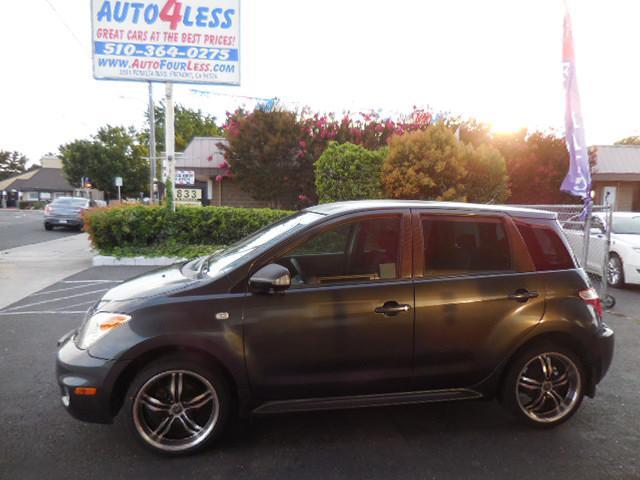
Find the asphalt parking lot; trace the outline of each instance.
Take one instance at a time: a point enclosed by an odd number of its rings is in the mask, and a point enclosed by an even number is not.
[[[519,425],[494,402],[479,401],[286,415],[259,418],[234,426],[215,448],[193,457],[166,460],[149,453],[134,444],[121,421],[111,426],[84,424],[72,419],[62,408],[54,376],[55,340],[79,323],[86,308],[112,286],[148,268],[142,267],[98,267],[73,275],[0,311],[0,426],[0,478],[14,479],[41,478],[223,478],[246,479],[283,478],[290,479],[377,478],[496,478],[521,479],[538,478],[625,479],[640,478],[640,374],[640,288],[614,291],[619,304],[605,319],[616,331],[616,352],[611,370],[599,387],[595,400],[586,399],[580,411],[566,424],[549,431],[538,431]]]
[[[6,210],[0,209],[0,250],[8,249],[20,246],[33,244],[77,234],[80,233],[76,230],[61,228],[56,228],[51,231],[45,231],[43,224],[43,212],[36,210]]]

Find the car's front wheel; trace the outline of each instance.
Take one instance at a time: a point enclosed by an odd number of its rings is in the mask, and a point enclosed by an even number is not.
[[[191,454],[206,447],[221,434],[230,414],[230,393],[228,383],[221,372],[200,362],[186,358],[170,357],[155,362],[140,372],[130,386],[125,403],[128,423],[135,436],[147,447],[160,454],[171,455]]]
[[[584,397],[585,373],[581,360],[570,350],[553,344],[544,344],[527,349],[513,361],[504,379],[501,398],[503,405],[513,412],[518,418],[531,425],[542,427],[551,427],[566,421],[577,411]]]
[[[53,230],[53,225],[48,223],[44,223],[44,226],[45,230],[49,231]]]

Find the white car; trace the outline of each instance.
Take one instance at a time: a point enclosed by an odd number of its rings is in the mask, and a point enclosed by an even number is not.
[[[640,212],[613,212],[611,243],[608,258],[607,280],[610,285],[617,287],[627,284],[640,284]],[[596,213],[592,215],[590,240],[586,270],[592,273],[601,274],[605,260],[606,228],[607,215],[603,213]],[[564,230],[577,257],[582,260],[583,242],[583,231],[568,228]]]

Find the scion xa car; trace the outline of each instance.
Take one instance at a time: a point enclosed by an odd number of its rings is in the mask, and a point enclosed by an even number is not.
[[[577,411],[585,395],[592,397],[612,362],[614,334],[603,322],[600,300],[584,272],[578,268],[553,213],[532,210],[482,205],[402,201],[364,201],[326,204],[307,209],[282,220],[213,255],[146,274],[114,288],[89,310],[81,327],[60,338],[56,372],[64,407],[77,419],[108,424],[118,413],[125,416],[135,437],[152,450],[170,455],[192,453],[215,441],[233,415],[262,414],[486,398],[495,398],[522,420],[534,426],[548,427],[563,423]]]

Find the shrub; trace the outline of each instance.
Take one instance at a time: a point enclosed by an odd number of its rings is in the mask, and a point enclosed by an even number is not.
[[[167,208],[156,206],[146,206],[138,205],[91,209],[84,214],[85,230],[89,233],[93,246],[102,253],[108,254],[120,249],[163,246],[169,248],[176,246],[201,245],[228,245],[269,224],[291,213],[283,210],[234,208],[230,207],[180,207],[174,212]]]
[[[389,152],[383,164],[382,179],[386,195],[390,198],[440,200],[444,201],[465,200],[464,181],[466,174],[465,164],[466,148],[444,124],[440,123],[423,131],[417,131],[391,138]]]
[[[315,163],[315,185],[320,203],[350,200],[383,198],[383,191],[380,176],[386,149],[371,151],[361,146],[350,143],[339,144],[332,141]]]

